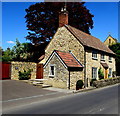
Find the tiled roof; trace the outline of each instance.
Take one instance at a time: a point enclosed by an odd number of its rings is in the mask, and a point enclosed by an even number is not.
[[[99,39],[84,32],[79,30],[80,29],[77,29],[69,25],[65,25],[66,28],[77,38],[79,42],[85,46],[96,49],[102,51],[112,54],[116,54],[114,52],[110,50],[107,46],[104,45],[104,43],[102,43]]]
[[[67,67],[83,67],[81,63],[80,65],[80,63],[75,57],[72,53],[68,52],[64,52],[55,50],[55,51],[57,54],[65,64]]]

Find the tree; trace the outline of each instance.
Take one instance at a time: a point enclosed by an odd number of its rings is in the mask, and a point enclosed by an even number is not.
[[[58,20],[59,15],[59,11],[60,13],[62,7],[64,7],[65,3],[63,2],[40,2],[42,3],[37,3],[32,5],[27,9],[26,10],[26,17],[25,15],[27,25],[26,25],[28,30],[30,30],[30,32],[28,32],[28,36],[25,38],[31,41],[32,43],[36,45],[38,44],[42,45],[40,44],[48,43],[51,39],[55,33],[58,27],[58,23],[59,19]],[[92,30],[93,26],[93,21],[92,19],[93,15],[91,14],[90,13],[88,9],[84,6],[84,2],[66,2],[67,10],[69,13],[69,23],[70,25],[75,27],[89,34],[90,34],[89,29],[91,28]]]
[[[8,62],[12,60],[12,52],[10,48],[6,48],[8,49],[4,51],[2,55],[2,61],[4,62]]]
[[[120,75],[120,70],[119,72],[120,68],[120,43],[115,43],[117,44],[114,44],[108,47],[116,54],[116,73],[119,77]]]
[[[29,61],[30,60],[29,56],[30,58],[33,54],[32,55],[33,49],[33,47],[31,43],[20,43],[18,39],[16,39],[16,44],[17,45],[13,46],[12,51],[12,57],[13,55],[12,60],[17,61]]]

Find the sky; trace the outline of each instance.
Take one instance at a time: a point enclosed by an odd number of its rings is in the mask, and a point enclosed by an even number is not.
[[[29,42],[30,41],[26,41],[25,36],[27,36],[28,31],[26,25],[24,16],[26,15],[25,9],[29,7],[31,5],[36,3],[34,2],[2,2],[2,37],[0,43],[2,43],[2,47],[4,50],[8,48],[8,47],[11,48],[15,45],[15,41],[17,37],[18,39],[21,43],[25,42]],[[110,33],[111,35],[111,36],[117,39],[118,39],[118,2],[86,2],[85,4],[86,8],[90,10],[90,13],[94,15],[93,21],[94,23],[94,28],[90,30],[91,35],[98,38],[103,42],[107,38]]]

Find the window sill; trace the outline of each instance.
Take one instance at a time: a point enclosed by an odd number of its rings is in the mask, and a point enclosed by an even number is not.
[[[110,63],[113,63],[111,62],[113,61],[109,60]]]
[[[49,75],[49,78],[54,78],[55,75]]]
[[[105,59],[102,59],[100,60],[105,62]]]
[[[98,58],[96,58],[92,57],[93,60],[98,60]]]

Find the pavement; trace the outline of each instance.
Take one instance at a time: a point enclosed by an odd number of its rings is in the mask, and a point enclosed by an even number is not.
[[[3,111],[13,107],[17,107],[19,103],[19,107],[21,104],[21,106],[25,104],[30,104],[34,102],[40,101],[48,99],[55,99],[53,98],[64,96],[70,93],[72,93],[72,91],[70,90],[60,89],[51,87],[49,88],[42,88],[38,86],[33,86],[32,84],[28,84],[26,81],[12,80],[3,80],[2,83],[2,107]]]

